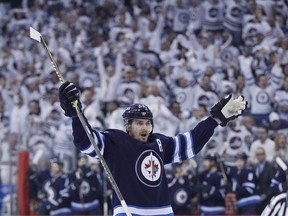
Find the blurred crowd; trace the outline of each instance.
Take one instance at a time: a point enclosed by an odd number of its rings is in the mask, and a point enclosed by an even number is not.
[[[71,120],[64,116],[58,101],[59,80],[43,47],[29,37],[29,26],[41,32],[65,78],[78,86],[81,91],[81,99],[84,113],[93,128],[103,131],[108,128],[125,129],[121,115],[128,105],[138,102],[146,104],[152,111],[154,116],[154,131],[172,136],[190,130],[200,121],[208,116],[211,106],[226,95],[231,94],[235,97],[243,95],[248,102],[248,108],[244,115],[225,127],[218,127],[200,155],[184,164],[167,167],[167,173],[171,178],[169,185],[171,193],[179,191],[172,187],[186,185],[181,194],[175,195],[175,209],[179,208],[179,214],[190,212],[208,214],[217,211],[212,207],[218,206],[220,215],[227,192],[236,194],[238,213],[250,202],[259,213],[273,194],[286,190],[286,176],[275,161],[276,157],[288,164],[288,4],[286,0],[122,0],[99,0],[95,1],[79,0],[20,0],[0,1],[0,100],[0,146],[1,184],[15,184],[17,169],[17,152],[24,150],[29,151],[30,157],[31,175],[39,187],[36,194],[31,194],[31,199],[49,202],[49,191],[44,194],[44,186],[48,181],[51,187],[54,178],[50,171],[52,158],[57,157],[57,163],[68,178],[62,183],[71,189],[58,195],[62,204],[65,196],[81,185],[82,176],[99,169],[98,162],[87,158],[90,170],[77,173],[80,157],[74,147],[71,132]],[[237,160],[243,161],[247,183],[233,171],[240,169]],[[217,183],[209,180],[209,171],[219,173]],[[103,199],[103,189],[94,188],[99,202]],[[215,204],[215,194],[208,191],[214,191],[220,197],[221,203]],[[48,170],[45,184],[38,179]],[[198,185],[191,192],[192,185]],[[88,200],[94,204],[96,200]]]

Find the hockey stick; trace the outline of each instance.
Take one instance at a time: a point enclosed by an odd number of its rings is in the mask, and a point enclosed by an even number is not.
[[[284,172],[287,172],[287,166],[283,160],[279,157],[275,157],[277,158],[275,160],[276,162],[279,166]]]
[[[225,202],[226,214],[232,214],[230,215],[236,214],[237,210],[236,203],[236,194],[231,192],[227,193],[225,198]],[[219,166],[220,171],[224,181],[225,185],[228,185],[228,178],[225,170],[224,163],[221,158],[220,155],[216,154],[217,162]]]
[[[77,100],[72,103],[72,105],[75,109],[78,117],[87,135],[94,148],[97,155],[101,163],[114,190],[117,196],[120,201],[123,208],[127,216],[132,216],[128,207],[112,174],[107,164],[98,147],[93,137],[83,116],[83,115],[80,110],[78,105],[78,101]],[[30,27],[30,38],[35,40],[41,43],[49,57],[57,75],[61,83],[65,83],[65,80],[53,57],[53,56],[48,47],[44,39],[40,33],[36,30],[34,28]]]

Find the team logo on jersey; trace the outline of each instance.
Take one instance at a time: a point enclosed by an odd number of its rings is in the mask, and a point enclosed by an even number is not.
[[[84,195],[88,194],[89,190],[90,192],[90,187],[89,183],[85,180],[83,180],[80,186],[80,190],[79,191],[80,195]]]
[[[181,92],[177,94],[176,97],[176,101],[181,104],[186,101],[187,96],[185,92]]]
[[[139,180],[145,185],[151,187],[156,187],[160,185],[162,178],[162,165],[163,163],[160,157],[155,151],[151,150],[146,150],[148,151],[143,152],[138,158],[136,162],[135,167],[136,174]]]
[[[232,149],[239,149],[241,147],[242,143],[242,141],[240,137],[236,136],[232,137],[229,141],[229,145],[231,148]]]
[[[232,52],[228,51],[230,50],[224,49],[220,54],[220,58],[224,61],[232,60],[233,59],[233,55]]]
[[[161,5],[158,5],[154,6],[154,11],[157,15],[158,14],[161,12],[162,6]]]
[[[234,7],[231,11],[231,16],[234,17],[238,17],[236,18],[240,17],[241,13],[241,11],[238,7]]]
[[[218,9],[216,8],[211,8],[209,11],[210,18],[211,17],[217,17],[218,13]]]
[[[145,58],[141,60],[140,65],[143,69],[148,69],[153,66],[153,62],[149,59],[147,58]]]
[[[188,23],[189,22],[189,18],[190,18],[188,13],[179,13],[178,18],[178,20],[182,23]]]
[[[180,206],[184,205],[187,202],[188,198],[188,194],[184,189],[180,189],[176,191],[174,196],[174,200],[177,205]]]
[[[257,102],[260,104],[265,104],[269,103],[269,94],[268,96],[267,92],[262,92],[264,91],[260,92],[259,92],[256,97]]]

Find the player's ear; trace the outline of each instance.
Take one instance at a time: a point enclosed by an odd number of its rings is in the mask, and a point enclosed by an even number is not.
[[[132,128],[131,124],[127,124],[129,125],[126,125],[126,132],[130,135]]]

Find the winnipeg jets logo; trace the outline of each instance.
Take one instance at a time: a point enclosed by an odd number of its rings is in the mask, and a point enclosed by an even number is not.
[[[184,205],[184,203],[185,205],[188,199],[188,194],[185,190],[180,188],[181,189],[179,189],[175,192],[174,199],[175,203],[180,206]]]
[[[88,194],[89,190],[90,192],[90,187],[89,183],[85,180],[83,181],[82,182],[80,186],[79,194],[82,196]]]
[[[270,98],[267,92],[263,91],[259,92],[256,96],[256,99],[259,104],[268,104],[270,100]]]
[[[145,158],[142,163],[144,163],[144,165],[143,167],[145,171],[144,172],[146,171],[146,176],[144,173],[144,176],[152,181],[154,181],[158,179],[159,177],[158,172],[160,164],[157,158],[153,156],[152,152],[151,151],[150,155]]]
[[[162,177],[162,165],[163,163],[160,157],[155,151],[151,150],[146,150],[148,151],[143,152],[138,158],[136,162],[135,167],[136,174],[138,178],[141,182],[147,186],[152,187],[156,187],[160,185]]]

